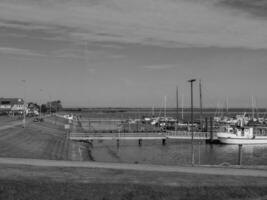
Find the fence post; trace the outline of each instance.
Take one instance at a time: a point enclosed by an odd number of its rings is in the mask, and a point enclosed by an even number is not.
[[[238,147],[238,165],[240,165],[241,167],[242,161],[242,144],[239,144]]]
[[[139,146],[142,146],[142,139],[140,139],[138,140]]]
[[[214,118],[210,117],[210,142],[213,142],[213,119]]]
[[[208,118],[206,116],[205,121],[205,132],[208,132]],[[207,135],[206,136],[207,138]]]

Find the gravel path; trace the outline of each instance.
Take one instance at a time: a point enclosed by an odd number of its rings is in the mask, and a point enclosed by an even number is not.
[[[244,176],[263,177],[267,177],[267,170],[247,169],[226,168],[210,167],[202,167],[180,166],[168,166],[156,165],[134,164],[108,163],[94,162],[65,161],[44,160],[38,159],[32,159],[10,158],[0,158],[0,164],[26,165],[32,166],[47,167],[60,167],[83,168],[92,168],[113,169],[132,170],[143,171],[166,172],[173,172],[182,173],[201,174],[218,175],[239,176]]]

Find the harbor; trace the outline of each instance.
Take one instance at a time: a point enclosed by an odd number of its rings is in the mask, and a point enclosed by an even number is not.
[[[267,200],[267,67],[267,0],[84,0],[0,0],[0,183],[0,200],[228,200]]]

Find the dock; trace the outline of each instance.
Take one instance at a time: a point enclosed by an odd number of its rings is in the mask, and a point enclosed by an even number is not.
[[[162,141],[174,139],[186,140],[190,140],[192,139],[191,132],[183,131],[170,131],[168,132],[144,132],[124,133],[96,133],[76,132],[70,132],[69,137],[70,140],[79,141],[83,141],[102,140],[162,140]],[[210,140],[210,134],[207,132],[194,132],[194,140],[202,140],[206,141]]]
[[[127,126],[123,126],[122,120],[114,119],[87,119],[85,120],[74,120],[70,127],[69,133],[68,135],[70,140],[77,141],[81,141],[106,140],[116,140],[117,142],[121,140],[138,140],[140,145],[142,140],[162,140],[162,143],[165,144],[166,140],[192,140],[192,132],[187,130],[162,130],[155,127],[145,127],[144,129],[145,124],[136,124],[137,128],[136,129],[132,127],[132,124],[127,124]],[[206,141],[212,143],[217,141],[216,134],[211,130],[205,132],[195,131],[193,132],[194,140],[201,141],[199,140]]]

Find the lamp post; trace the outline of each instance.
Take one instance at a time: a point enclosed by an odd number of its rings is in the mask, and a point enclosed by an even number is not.
[[[194,147],[193,140],[194,140],[193,125],[194,120],[193,118],[194,114],[193,103],[193,82],[197,81],[195,80],[197,79],[191,79],[187,81],[190,82],[191,90],[191,163],[193,167],[194,165]]]
[[[51,110],[51,95],[49,93],[49,107],[50,117],[52,113]]]
[[[26,91],[26,80],[22,80],[22,81],[24,85],[24,90],[23,93],[24,93],[23,97],[24,95],[23,100],[23,105],[24,103],[23,110],[23,126],[25,129],[26,125],[26,101],[25,103],[26,93],[25,95]]]
[[[40,101],[40,119],[42,116],[42,101]],[[43,89],[40,89],[40,93],[44,92],[43,91]],[[41,96],[42,96],[42,95],[41,94]]]

